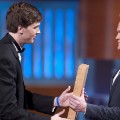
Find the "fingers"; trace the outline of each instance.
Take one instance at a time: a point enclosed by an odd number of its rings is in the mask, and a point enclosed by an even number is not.
[[[75,96],[71,97],[71,98],[69,102],[69,106],[73,109],[74,109],[78,106],[80,101],[81,101],[79,97]]]
[[[68,88],[63,92],[64,94],[70,91],[71,87],[72,86],[68,86]]]
[[[73,94],[71,94],[71,99],[75,100],[79,100],[79,97]]]
[[[69,91],[71,88],[71,86],[68,86]]]
[[[85,101],[87,102],[88,101],[88,97],[85,96]]]
[[[70,101],[70,107],[73,109],[75,109],[76,105],[76,103],[72,101]]]
[[[65,109],[62,110],[62,111],[58,113],[58,116],[61,116],[65,111]]]
[[[84,95],[86,102],[88,100],[88,96],[84,90]]]

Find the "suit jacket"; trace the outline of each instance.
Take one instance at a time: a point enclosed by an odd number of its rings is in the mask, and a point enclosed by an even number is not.
[[[29,92],[25,88],[23,80],[23,76],[19,60],[18,55],[11,41],[11,39],[14,39],[8,34],[6,34],[2,40],[0,42],[0,120],[50,120],[50,117],[45,117],[36,115],[28,111],[27,109],[36,110],[43,113],[49,114],[53,114],[52,111],[54,97],[41,95]]]
[[[85,113],[86,118],[88,118],[94,120],[120,120],[120,74],[119,74],[114,83],[111,88],[109,100],[108,107],[94,105],[92,104],[87,104],[86,115]]]

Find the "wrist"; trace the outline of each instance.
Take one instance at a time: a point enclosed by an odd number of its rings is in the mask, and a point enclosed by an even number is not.
[[[59,97],[56,98],[56,103],[58,107],[61,107],[59,100]]]
[[[87,103],[85,101],[83,112],[86,113]]]

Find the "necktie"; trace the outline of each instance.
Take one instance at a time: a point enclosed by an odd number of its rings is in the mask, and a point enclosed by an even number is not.
[[[18,50],[18,53],[20,53],[24,52],[25,48],[22,48]]]

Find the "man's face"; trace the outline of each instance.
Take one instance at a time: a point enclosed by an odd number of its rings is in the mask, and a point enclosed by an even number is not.
[[[118,41],[118,50],[120,50],[120,21],[118,25],[117,32],[118,33],[116,37],[116,38]]]
[[[23,45],[24,44],[29,43],[33,43],[37,34],[41,33],[40,32],[39,25],[40,27],[40,22],[36,22],[30,25],[26,28],[23,28],[23,33],[21,37]]]

